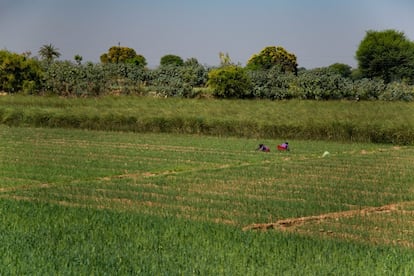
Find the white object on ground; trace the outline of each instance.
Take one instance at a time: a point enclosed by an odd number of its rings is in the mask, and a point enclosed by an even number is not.
[[[329,155],[330,153],[327,151],[325,151],[322,156],[323,157],[325,157]]]

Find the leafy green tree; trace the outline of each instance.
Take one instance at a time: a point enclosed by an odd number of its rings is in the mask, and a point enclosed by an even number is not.
[[[141,67],[145,67],[147,64],[147,62],[144,56],[143,55],[137,54],[135,57],[130,59],[126,60],[126,63],[133,64]]]
[[[127,47],[118,46],[114,46],[109,49],[107,53],[102,54],[100,57],[101,62],[105,64],[110,63],[129,63],[141,66],[143,66],[147,65],[145,57],[141,55],[138,55],[134,49]]]
[[[193,58],[188,58],[186,61],[185,60],[183,65],[186,66],[190,66],[188,67],[195,66],[199,66],[200,64],[198,60],[196,59],[198,58],[191,57]]]
[[[249,77],[244,68],[234,65],[228,65],[220,68],[212,69],[208,74],[208,80],[207,84],[213,91],[213,96],[220,98],[247,98],[252,97],[252,83]]]
[[[371,78],[381,78],[386,83],[399,80],[408,80],[413,83],[414,79],[414,43],[407,39],[404,33],[393,30],[377,31],[369,30],[360,44],[357,50],[356,55],[360,72],[363,77]]]
[[[184,64],[184,62],[182,58],[176,55],[169,54],[164,56],[160,59],[160,65],[163,66],[171,66],[169,65],[176,66],[183,66]]]
[[[339,74],[343,77],[346,78],[350,78],[352,74],[352,67],[346,64],[340,63],[334,63],[327,68],[331,69],[334,72]]]
[[[47,60],[45,61],[49,64],[61,56],[61,53],[60,53],[58,48],[51,44],[46,44],[41,47],[38,53],[42,59]]]
[[[282,72],[292,72],[297,73],[297,59],[295,55],[286,51],[283,47],[270,46],[264,48],[261,52],[252,56],[248,61],[246,67],[251,70],[266,70],[271,68],[274,66],[280,66]]]
[[[42,75],[41,67],[38,60],[30,58],[23,54],[21,55],[4,50],[0,51],[0,91],[11,93],[16,93],[22,91],[31,94],[36,92],[39,88]]]
[[[75,62],[79,65],[81,65],[81,63],[83,59],[83,57],[77,54],[77,55],[74,56],[74,58]]]

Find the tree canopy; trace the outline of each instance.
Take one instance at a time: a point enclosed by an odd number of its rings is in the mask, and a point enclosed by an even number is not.
[[[394,30],[376,31],[370,30],[366,32],[365,38],[361,42],[356,53],[359,69],[363,77],[372,78],[381,78],[387,83],[400,80],[408,80],[413,83],[414,79],[414,43],[407,39],[404,33]]]
[[[131,63],[137,65],[143,66],[147,65],[147,63],[145,57],[141,55],[138,55],[134,49],[127,47],[118,46],[114,46],[109,49],[107,53],[102,54],[100,57],[101,62],[105,64],[108,63]]]
[[[335,64],[331,64],[328,68],[335,72],[336,73],[340,74],[342,77],[346,78],[350,78],[352,74],[352,67],[346,64],[342,63],[333,63]]]
[[[248,69],[259,70],[264,70],[272,68],[274,66],[280,66],[282,72],[297,72],[297,59],[295,55],[286,51],[283,47],[279,46],[278,47],[274,46],[269,46],[264,48],[261,52],[252,56],[248,61],[246,66]]]
[[[176,55],[170,54],[166,55],[164,55],[160,60],[160,65],[163,66],[170,66],[168,65],[177,66],[182,66],[184,63],[183,59],[180,57]]]
[[[49,63],[51,63],[55,58],[59,58],[61,55],[58,48],[51,44],[46,44],[41,47],[38,53],[39,53],[40,57],[45,60]]]

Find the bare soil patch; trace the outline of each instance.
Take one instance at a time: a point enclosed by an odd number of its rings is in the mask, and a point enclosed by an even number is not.
[[[391,204],[387,205],[378,207],[370,207],[356,210],[352,210],[340,212],[335,212],[313,216],[285,219],[281,220],[271,223],[266,223],[252,224],[247,226],[242,229],[244,230],[261,230],[276,229],[286,231],[294,231],[297,227],[305,224],[310,222],[321,221],[331,219],[335,219],[373,213],[387,213],[395,211],[399,209],[400,204]]]

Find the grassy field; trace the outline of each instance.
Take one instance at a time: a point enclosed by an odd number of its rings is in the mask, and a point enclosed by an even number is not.
[[[190,99],[139,97],[67,98],[50,97],[2,96],[0,100],[0,123],[12,126],[75,128],[94,130],[108,130],[137,132],[201,134],[208,135],[259,138],[277,138],[282,137],[289,139],[390,143],[402,145],[414,145],[414,103],[377,101],[373,102],[331,101],[287,101]]]
[[[370,275],[412,275],[414,271],[414,147],[385,144],[290,140],[291,152],[276,152],[275,147],[282,140],[150,133],[132,133],[21,127],[10,127],[2,125],[0,131],[0,274],[184,274],[204,274],[261,275],[267,274]],[[255,148],[262,142],[272,147],[270,153],[256,152]],[[331,154],[322,157],[325,150]]]

